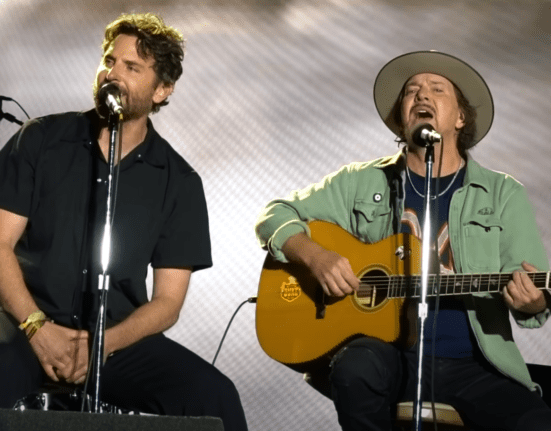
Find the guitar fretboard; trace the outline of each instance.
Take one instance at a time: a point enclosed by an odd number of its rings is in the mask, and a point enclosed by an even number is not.
[[[439,285],[441,296],[463,295],[467,294],[500,292],[507,284],[512,277],[512,273],[490,273],[486,274],[462,274],[436,275],[429,275],[427,296],[435,296]],[[406,276],[400,275],[386,276],[376,275],[371,277],[368,273],[362,277],[358,296],[371,296],[374,291],[385,291],[388,298],[420,297],[421,289],[421,276]],[[526,274],[538,289],[549,289],[550,272],[535,272]]]

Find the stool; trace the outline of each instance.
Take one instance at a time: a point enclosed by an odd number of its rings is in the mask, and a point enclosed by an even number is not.
[[[451,431],[468,430],[457,411],[452,406],[442,403],[435,403],[436,422],[438,426],[438,431]],[[399,430],[408,430],[413,429],[414,406],[414,402],[410,401],[408,402],[402,402],[397,404],[395,426]],[[428,426],[427,429],[431,429],[429,424],[433,424],[435,420],[433,413],[431,402],[423,402],[421,410],[422,423]]]
[[[459,414],[452,406],[441,403],[435,403],[436,417],[436,421],[439,431],[468,431]],[[396,415],[394,427],[395,430],[408,431],[413,429],[414,406],[414,402],[410,401],[397,403]],[[320,373],[307,373],[303,373],[303,379],[311,386],[326,397],[331,398],[331,393],[329,381],[326,374]],[[421,412],[423,424],[433,424],[435,421],[433,416],[432,407],[430,402],[423,402]]]

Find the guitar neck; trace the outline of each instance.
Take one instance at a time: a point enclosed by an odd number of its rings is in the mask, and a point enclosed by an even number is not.
[[[512,277],[512,273],[490,273],[486,274],[467,274],[429,275],[427,296],[436,296],[438,285],[440,285],[440,296],[463,295],[477,293],[487,293],[500,292],[507,284]],[[389,276],[387,289],[388,287],[389,298],[419,297],[421,289],[421,276]],[[530,273],[526,273],[538,289],[543,290],[549,289],[550,272],[534,272]],[[369,281],[365,284],[373,286]]]

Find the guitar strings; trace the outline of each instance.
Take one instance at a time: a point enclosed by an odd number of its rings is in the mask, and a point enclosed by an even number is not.
[[[493,273],[486,274],[452,274],[440,276],[440,294],[447,295],[474,293],[485,293],[498,292],[506,285],[510,278],[511,274]],[[409,292],[414,294],[410,296],[415,296],[420,287],[421,276],[417,275],[409,276],[398,275],[392,276],[375,276],[365,275],[361,278],[360,291],[356,293],[359,296],[371,296],[374,290],[395,293],[394,297],[405,297]],[[538,273],[527,273],[538,289],[549,289],[547,286],[548,272]],[[432,280],[431,292],[435,292],[435,285],[436,275],[432,274],[428,276],[430,285]],[[468,281],[467,286],[464,286],[465,281]]]

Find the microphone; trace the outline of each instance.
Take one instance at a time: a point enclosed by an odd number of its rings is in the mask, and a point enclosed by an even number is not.
[[[98,93],[98,108],[99,112],[103,117],[107,117],[108,114],[113,114],[118,115],[123,113],[123,108],[120,100],[120,96],[121,92],[117,85],[113,83],[108,83],[103,85],[100,89]]]
[[[442,137],[439,133],[435,131],[434,127],[428,123],[424,123],[417,126],[414,130],[412,134],[412,141],[417,145],[421,147],[426,147],[442,141]]]
[[[3,119],[5,119],[10,122],[14,123],[18,125],[23,125],[23,122],[19,120],[14,116],[12,114],[6,113],[4,113],[0,108],[0,121]]]

